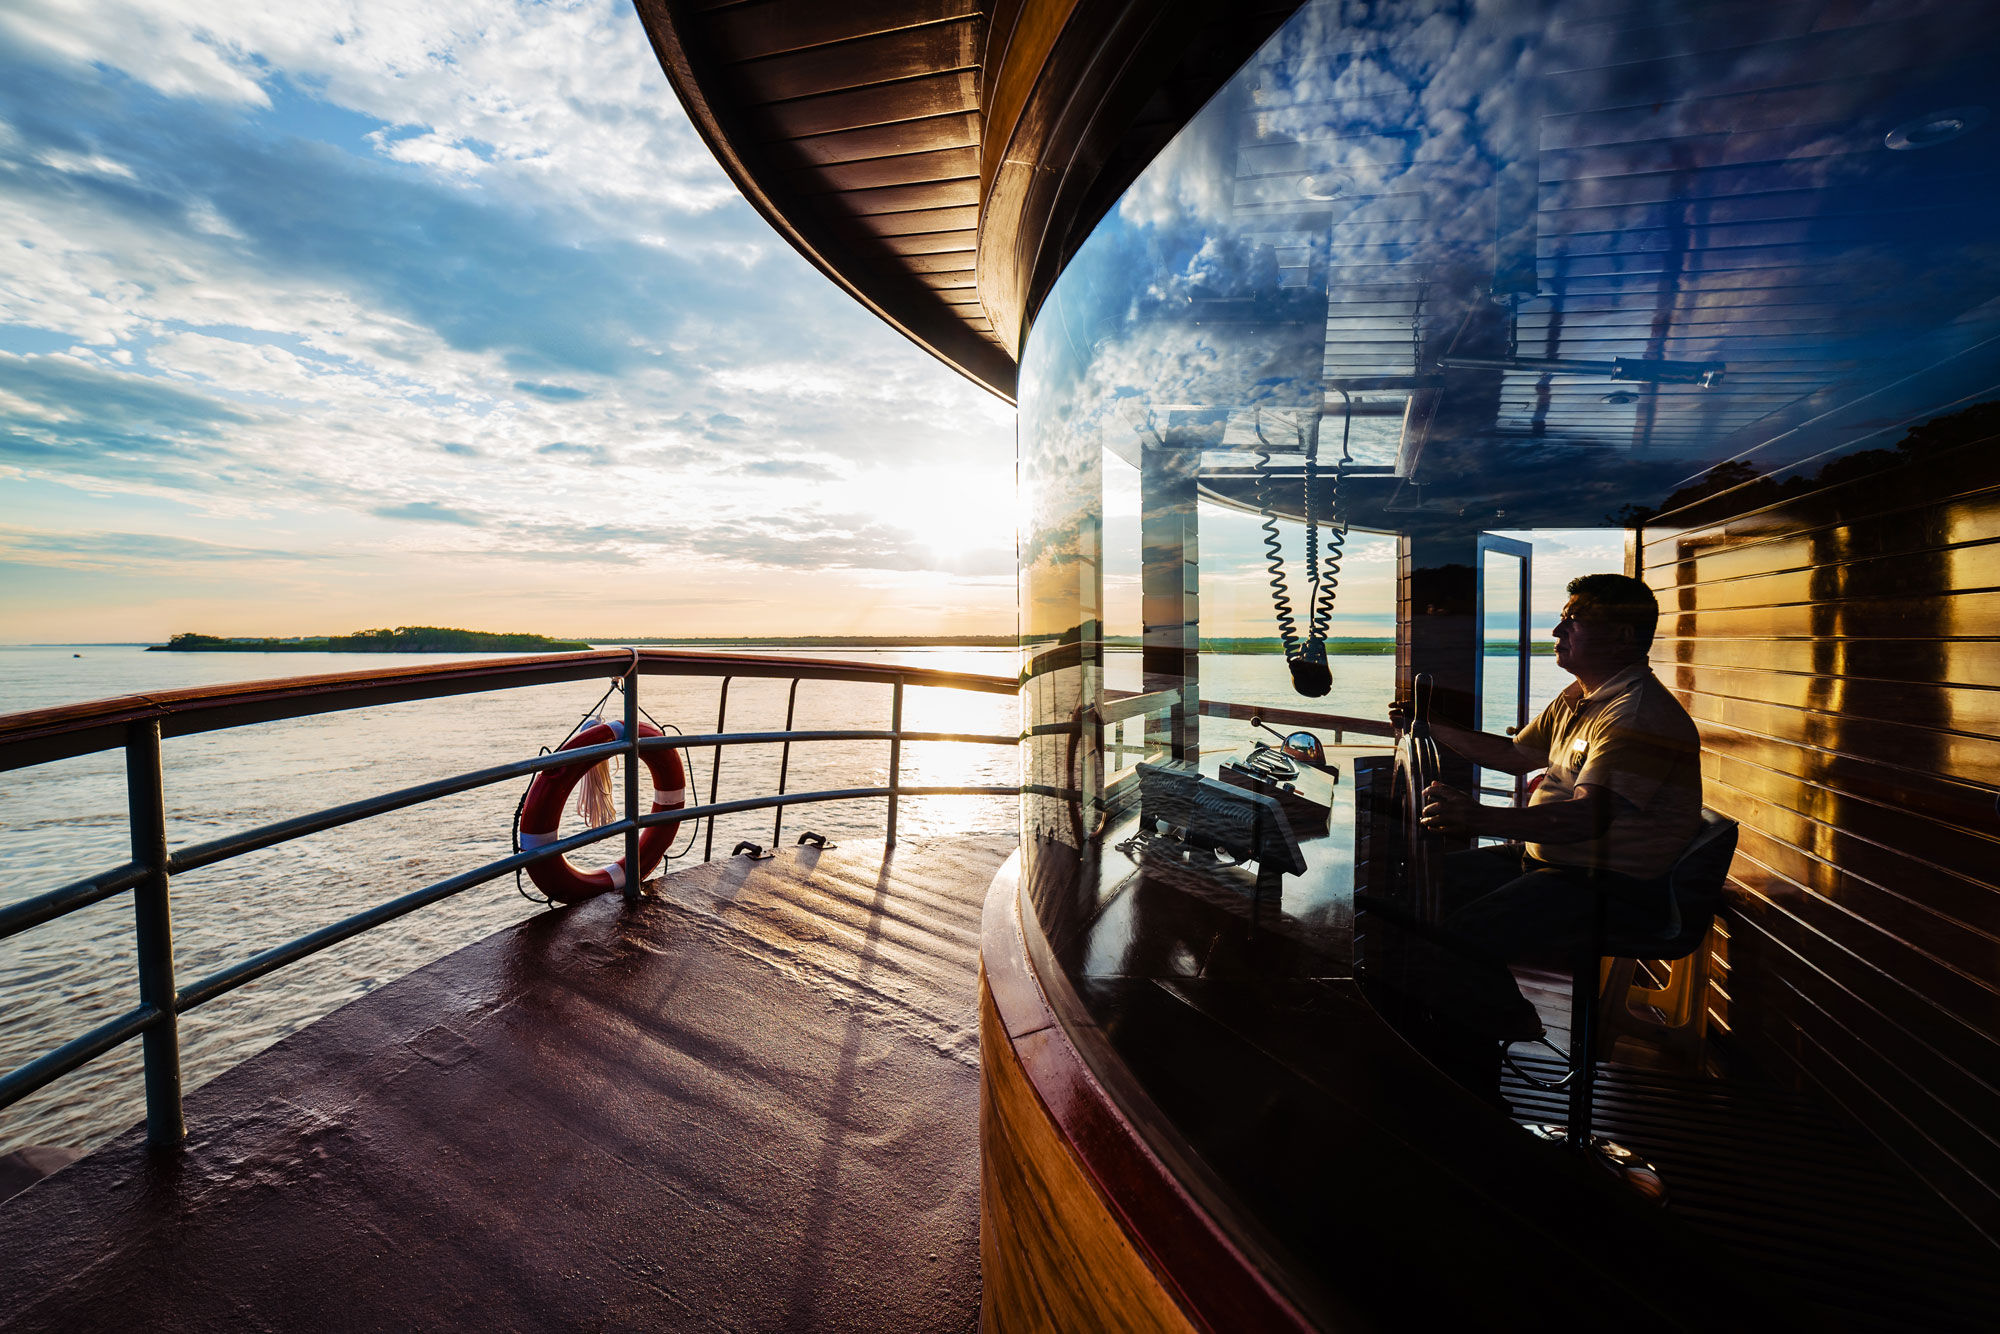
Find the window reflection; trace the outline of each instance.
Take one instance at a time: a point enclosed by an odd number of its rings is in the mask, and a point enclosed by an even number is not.
[[[1453,569],[1481,530],[1704,524],[1912,450],[1913,428],[1985,394],[2000,326],[2000,256],[1990,227],[2000,129],[1984,116],[1997,21],[1985,6],[1939,4],[1756,28],[1668,3],[1599,13],[1576,6],[1458,2],[1428,6],[1307,5],[1137,179],[1077,254],[1036,317],[1022,361],[1023,614],[1033,761],[1026,832],[1078,855],[1072,912],[1088,916],[1103,895],[1094,841],[1133,809],[1115,778],[1141,755],[1192,762],[1200,713],[1197,500],[1281,520],[1297,584],[1308,455],[1339,466],[1339,512],[1312,516],[1405,540],[1405,562]],[[1106,691],[1156,695],[1157,710],[1105,732]]]

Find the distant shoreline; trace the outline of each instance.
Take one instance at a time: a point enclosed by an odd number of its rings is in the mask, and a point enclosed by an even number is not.
[[[492,633],[441,627],[399,627],[395,629],[370,630],[344,636],[320,636],[291,639],[228,637],[191,633],[173,635],[166,645],[148,645],[147,652],[238,652],[269,653],[301,652],[378,654],[391,653],[538,652],[566,652],[587,650],[593,646],[584,641],[555,639],[527,633]]]

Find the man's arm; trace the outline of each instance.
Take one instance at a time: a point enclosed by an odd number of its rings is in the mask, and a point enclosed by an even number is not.
[[[1480,732],[1434,718],[1429,724],[1433,736],[1458,754],[1482,767],[1518,775],[1544,767],[1546,760],[1525,752],[1509,737]],[[1390,706],[1390,718],[1402,728],[1408,725],[1407,707],[1398,701]]]
[[[1582,843],[1601,835],[1610,825],[1620,798],[1605,786],[1580,785],[1571,798],[1523,807],[1483,806],[1465,792],[1441,783],[1432,783],[1425,791],[1421,822],[1428,830],[1454,836],[1488,836],[1523,842],[1554,845]]]

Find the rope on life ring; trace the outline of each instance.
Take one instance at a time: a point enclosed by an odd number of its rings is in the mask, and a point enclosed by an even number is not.
[[[594,764],[586,761],[539,772],[533,780],[519,810],[518,840],[521,851],[531,851],[557,841],[562,811],[573,789]],[[598,871],[580,871],[563,855],[532,862],[525,869],[536,886],[551,899],[568,904],[597,894],[620,890],[626,885],[627,871],[623,857]],[[682,809],[687,799],[686,771],[678,748],[642,753],[653,785],[652,812]],[[672,843],[679,821],[647,826],[640,832],[640,881],[656,867]],[[566,741],[558,752],[624,740],[623,721],[591,723]],[[641,721],[637,731],[641,738],[663,735],[658,728]]]

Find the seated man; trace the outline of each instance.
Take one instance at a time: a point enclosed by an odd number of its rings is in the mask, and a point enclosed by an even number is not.
[[[1509,846],[1479,848],[1445,857],[1441,878],[1445,933],[1471,962],[1440,991],[1440,1009],[1464,1029],[1515,1040],[1539,1035],[1540,1023],[1504,965],[1589,944],[1596,894],[1604,894],[1608,927],[1627,932],[1666,931],[1671,919],[1668,872],[1699,829],[1702,800],[1698,731],[1687,713],[1649,669],[1647,656],[1659,615],[1655,597],[1642,581],[1608,572],[1577,577],[1554,633],[1557,664],[1577,678],[1512,739],[1432,721],[1434,738],[1480,766],[1519,775],[1545,766],[1547,774],[1525,807],[1483,805],[1466,792],[1435,782],[1423,794],[1422,824],[1441,834],[1508,838]]]

